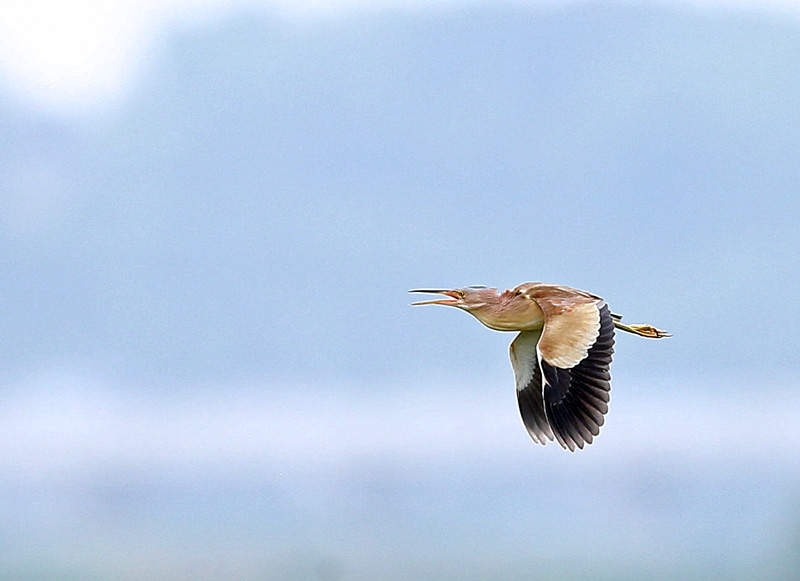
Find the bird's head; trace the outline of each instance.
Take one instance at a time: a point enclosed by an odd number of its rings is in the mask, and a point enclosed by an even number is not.
[[[469,312],[498,302],[498,289],[481,286],[471,286],[463,288],[450,290],[436,289],[417,289],[408,291],[412,293],[424,293],[444,295],[449,298],[429,300],[412,303],[412,305],[418,305],[437,304],[456,307]]]
[[[536,303],[525,298],[521,293],[511,290],[500,292],[495,288],[480,286],[471,286],[463,288],[449,290],[431,289],[416,289],[408,292],[419,293],[428,293],[444,295],[448,298],[430,300],[412,303],[412,305],[421,305],[436,304],[455,307],[468,312],[489,328],[505,331],[527,330],[541,327],[543,320],[542,312]]]

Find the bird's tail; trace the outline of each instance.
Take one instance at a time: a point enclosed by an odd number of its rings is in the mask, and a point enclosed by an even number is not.
[[[651,338],[657,338],[671,337],[672,335],[667,332],[645,324],[640,324],[628,325],[621,322],[622,315],[612,314],[614,325],[618,329],[644,337]]]

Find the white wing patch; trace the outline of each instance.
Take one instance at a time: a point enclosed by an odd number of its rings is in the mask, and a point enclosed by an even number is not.
[[[540,339],[542,333],[541,329],[536,331],[525,331],[520,333],[512,342],[509,349],[511,362],[515,375],[516,388],[518,392],[523,390],[531,381],[533,374],[539,372],[536,364],[538,356],[537,345]]]

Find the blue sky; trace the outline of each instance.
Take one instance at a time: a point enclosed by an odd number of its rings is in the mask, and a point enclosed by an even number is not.
[[[165,36],[176,30],[211,29],[222,21],[244,11],[280,20],[293,27],[326,26],[332,21],[369,17],[379,14],[434,16],[461,11],[467,7],[494,6],[501,9],[522,7],[544,12],[579,6],[591,7],[593,3],[538,1],[477,2],[414,0],[240,0],[233,1],[205,0],[120,0],[69,2],[53,2],[49,0],[33,0],[25,3],[9,3],[3,6],[0,50],[4,80],[18,105],[51,111],[68,117],[76,114],[94,116],[126,99],[141,80]],[[716,17],[751,16],[794,21],[800,12],[800,5],[794,0],[685,0],[664,4],[699,16],[708,15]],[[606,5],[635,9],[653,6],[648,2],[636,1]]]
[[[392,570],[397,578],[517,578],[531,569],[557,579],[599,569],[605,575],[749,577],[754,570],[779,578],[794,568],[798,537],[797,381],[794,375],[798,237],[797,152],[800,148],[800,46],[794,4],[574,4],[535,9],[525,4],[383,5],[380,11],[343,3],[320,12],[254,4],[108,4],[78,22],[70,14],[48,10],[54,40],[83,39],[59,54],[48,47],[39,28],[6,37],[0,116],[0,248],[5,264],[2,344],[3,423],[6,561],[10,576],[166,577],[377,578]],[[674,332],[669,342],[618,337],[610,418],[597,442],[578,455],[529,443],[517,415],[507,347],[512,335],[488,331],[460,312],[409,306],[408,288],[481,284],[509,287],[527,280],[558,282],[600,294],[629,321],[653,323]],[[594,542],[578,556],[569,547],[584,535]],[[530,545],[546,531],[552,546]],[[118,32],[111,42],[97,30]]]

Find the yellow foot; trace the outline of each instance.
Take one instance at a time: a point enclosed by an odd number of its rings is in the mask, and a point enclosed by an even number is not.
[[[614,321],[616,327],[622,330],[636,334],[640,336],[651,338],[658,338],[671,337],[672,335],[667,332],[648,325],[641,324],[629,325],[624,324],[618,321]]]

